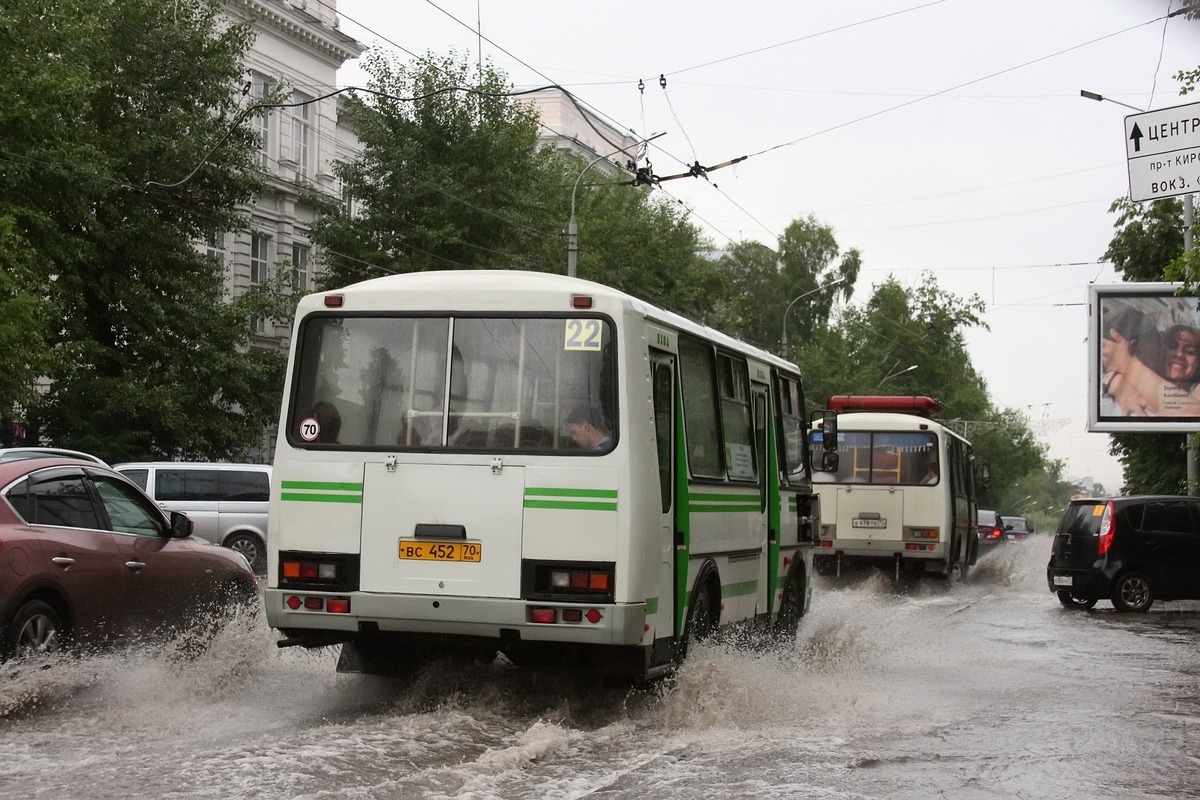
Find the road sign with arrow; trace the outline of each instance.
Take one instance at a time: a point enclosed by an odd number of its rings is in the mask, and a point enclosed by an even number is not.
[[[1131,199],[1137,201],[1160,199],[1200,191],[1200,102],[1181,106],[1130,115],[1125,118],[1125,131]]]

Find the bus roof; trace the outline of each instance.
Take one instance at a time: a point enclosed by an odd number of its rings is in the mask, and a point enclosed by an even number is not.
[[[368,280],[330,291],[313,293],[302,299],[297,310],[297,318],[323,309],[347,312],[413,310],[442,310],[452,313],[475,313],[521,309],[535,311],[565,312],[579,307],[562,303],[564,294],[587,297],[607,303],[624,305],[644,317],[746,354],[777,368],[799,374],[799,367],[794,363],[707,326],[600,283],[558,274],[515,270],[447,270],[396,274]],[[432,302],[430,295],[439,295]]]

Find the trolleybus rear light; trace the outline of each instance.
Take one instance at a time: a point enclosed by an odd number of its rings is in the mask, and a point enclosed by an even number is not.
[[[599,610],[594,608],[587,611],[585,617],[590,623],[595,624],[601,620],[603,616]]]
[[[341,308],[344,303],[344,295],[326,295],[324,298],[324,305],[328,308]]]
[[[323,597],[304,597],[304,607],[308,610],[323,611],[325,606]]]
[[[592,296],[573,295],[571,299],[571,304],[574,309],[588,309],[592,308],[593,300]]]
[[[293,595],[286,597],[285,603],[291,610],[297,610],[302,606],[303,602],[300,597]]]
[[[554,624],[557,620],[557,616],[554,608],[544,608],[536,607],[530,609],[530,622],[542,624]]]
[[[564,608],[561,612],[562,622],[578,623],[581,622],[583,618],[583,614],[582,609],[576,608]]]

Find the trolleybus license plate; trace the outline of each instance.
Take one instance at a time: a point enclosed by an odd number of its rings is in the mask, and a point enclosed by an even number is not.
[[[1073,576],[1065,575],[1055,575],[1051,578],[1054,586],[1073,587]]]
[[[887,527],[887,519],[867,519],[853,518],[851,521],[851,527],[856,528],[883,529]]]
[[[480,562],[482,550],[480,542],[457,542],[425,541],[404,539],[399,542],[399,558],[403,560],[422,560],[445,561]]]

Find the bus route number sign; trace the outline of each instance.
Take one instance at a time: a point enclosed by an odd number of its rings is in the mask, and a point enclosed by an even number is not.
[[[426,541],[407,539],[402,539],[399,543],[399,559],[405,560],[449,561],[464,562],[481,562],[482,549],[480,542],[462,542]]]

